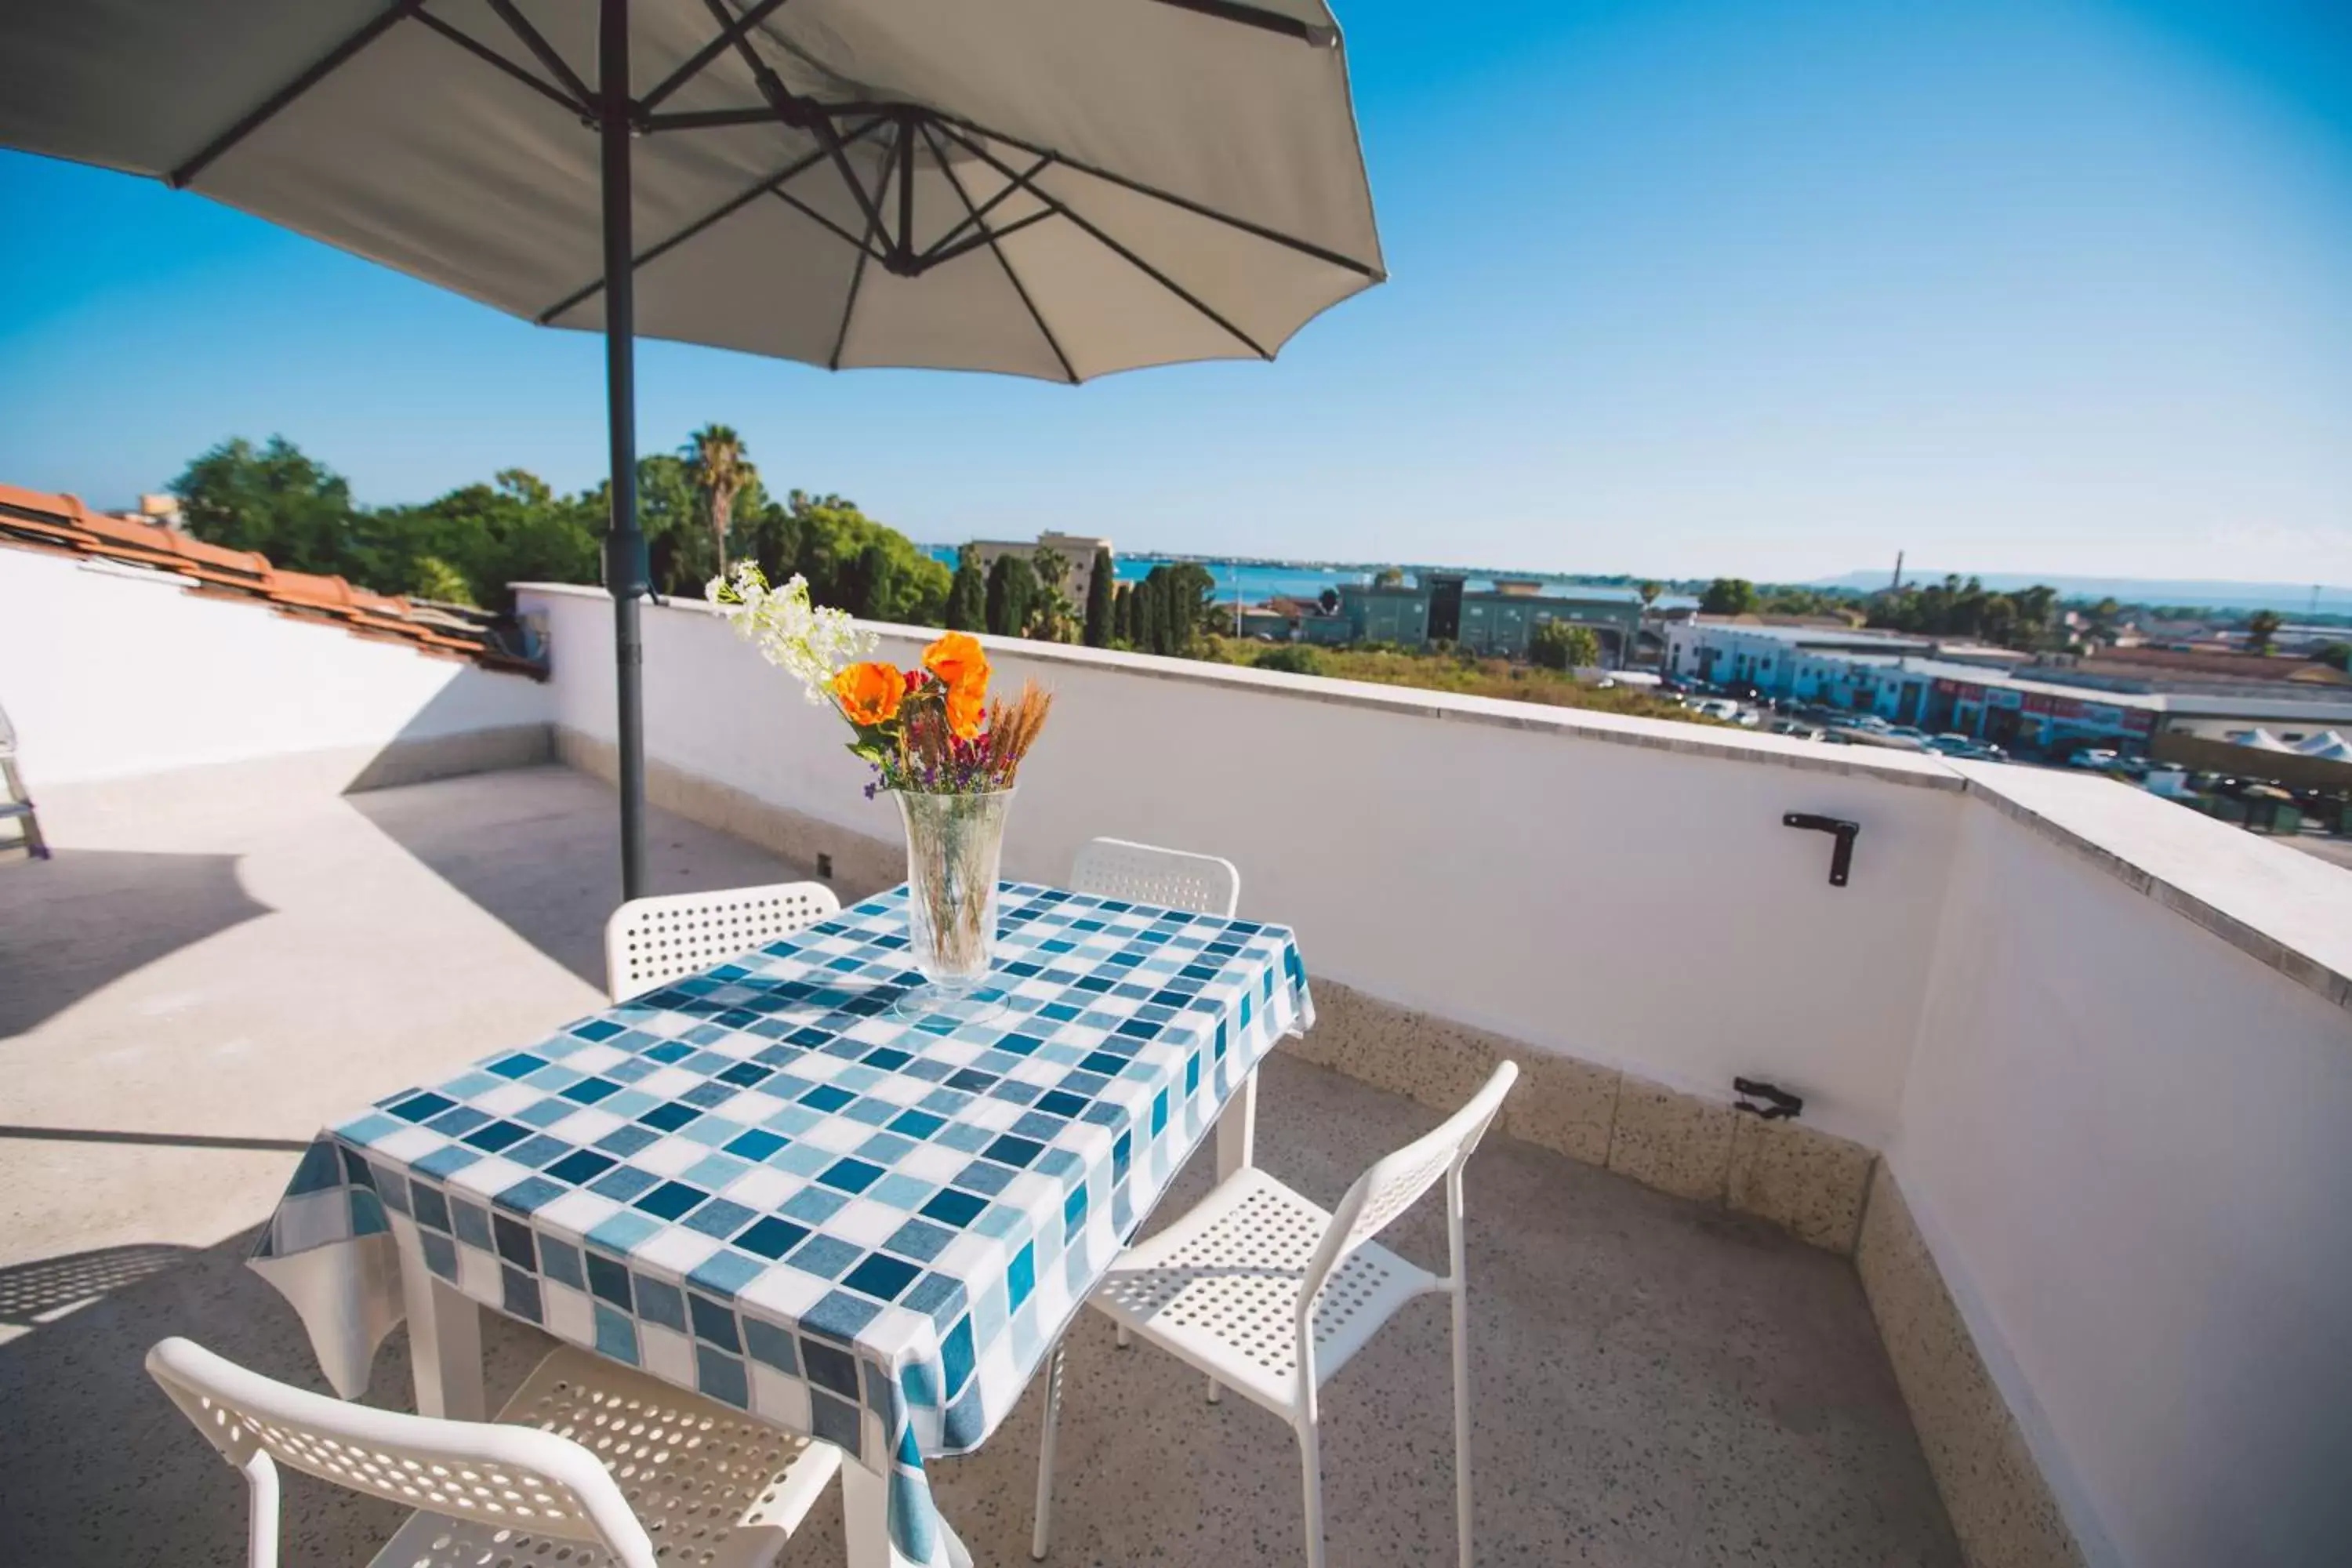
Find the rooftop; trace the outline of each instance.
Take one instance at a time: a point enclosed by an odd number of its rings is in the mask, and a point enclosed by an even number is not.
[[[131,1562],[168,1540],[180,1561],[233,1561],[242,1535],[243,1489],[146,1381],[140,1356],[155,1339],[181,1332],[278,1378],[324,1388],[290,1312],[241,1261],[312,1131],[359,1101],[454,1070],[495,1046],[539,1037],[600,1001],[602,914],[617,898],[608,792],[576,772],[539,766],[351,795],[287,786],[250,771],[59,789],[45,801],[57,859],[0,873],[0,952],[34,984],[0,995],[0,1048],[16,1069],[0,1161],[0,1489],[26,1560]],[[1801,1541],[1806,1563],[1958,1565],[1958,1552],[1856,1276],[1845,1260],[1769,1226],[1500,1135],[1472,1163],[1469,1181],[1482,1554],[1486,1561],[1651,1566],[1751,1561]],[[1059,1561],[1117,1561],[1160,1542],[1167,1563],[1217,1564],[1298,1555],[1297,1508],[1278,1424],[1244,1405],[1203,1405],[1194,1377],[1163,1356],[1114,1352],[1107,1322],[1085,1320],[1074,1337],[1065,1421]],[[1452,1549],[1444,1310],[1414,1308],[1332,1385],[1325,1426],[1334,1562],[1435,1562]],[[1266,1068],[1258,1148],[1276,1173],[1327,1204],[1373,1158],[1435,1123],[1432,1109],[1285,1055]],[[940,1503],[983,1563],[1024,1561],[1039,1400],[1035,1391],[979,1455],[936,1466]],[[752,845],[657,812],[651,837],[663,891],[805,875]],[[308,1561],[362,1561],[393,1526],[392,1510],[296,1481],[288,1532]],[[487,1319],[493,1400],[500,1399],[548,1344],[533,1329]],[[1443,1213],[1428,1204],[1392,1235],[1409,1257],[1443,1260]],[[840,1561],[836,1505],[826,1505],[791,1560]],[[405,1402],[405,1352],[397,1335],[376,1369],[371,1401]],[[1206,1189],[1203,1158],[1160,1208],[1170,1217]]]
[[[2336,1352],[2352,1301],[2352,884],[2340,870],[2105,779],[1115,652],[983,638],[1002,679],[1054,688],[1054,728],[1024,770],[1005,853],[1008,875],[1055,881],[1096,834],[1212,850],[1243,868],[1241,913],[1294,928],[1318,1005],[1316,1027],[1267,1066],[1259,1157],[1315,1196],[1454,1105],[1504,1058],[1524,1073],[1468,1180],[1479,1533],[1486,1561],[2177,1568],[2335,1561],[2352,1521],[2335,1457],[2352,1446],[2352,1364]],[[0,666],[55,860],[0,867],[0,1049],[11,1071],[0,1170],[0,1484],[11,1538],[46,1557],[234,1554],[239,1488],[138,1373],[143,1345],[174,1331],[317,1387],[291,1314],[237,1263],[309,1135],[346,1109],[543,1034],[598,999],[597,926],[614,902],[611,603],[590,588],[520,585],[553,651],[543,682],[179,591],[173,577],[0,551]],[[898,881],[905,854],[833,725],[699,604],[645,608],[648,778],[659,886],[738,885],[824,865],[845,895]],[[1284,1561],[1297,1552],[1297,1503],[1281,1429],[1234,1401],[1213,1412],[1149,1352],[1120,1357],[1091,1321],[1075,1340],[1060,1560]],[[1338,1562],[1444,1561],[1450,1470],[1434,1314],[1404,1318],[1332,1385],[1327,1453]],[[1035,1392],[983,1450],[937,1468],[942,1506],[985,1561],[1018,1561],[1034,1455]],[[293,1538],[347,1555],[389,1530],[384,1514],[294,1487]],[[39,658],[38,615],[63,603],[117,629],[105,663]],[[1801,1097],[1801,1117],[1769,1122],[1734,1109],[1742,1078]],[[495,1325],[493,1383],[510,1384],[538,1340]],[[881,657],[911,663],[932,631],[878,626]],[[372,1397],[407,1397],[395,1336]],[[1402,1232],[1402,1249],[1430,1259],[1434,1211]]]

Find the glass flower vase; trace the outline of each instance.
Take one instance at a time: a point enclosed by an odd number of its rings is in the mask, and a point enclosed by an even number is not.
[[[927,983],[900,1001],[898,1011],[924,1015],[969,1009],[971,993],[986,979],[993,958],[997,931],[999,868],[1005,819],[1014,790],[972,794],[893,792],[902,813],[908,847],[908,904],[910,961]]]

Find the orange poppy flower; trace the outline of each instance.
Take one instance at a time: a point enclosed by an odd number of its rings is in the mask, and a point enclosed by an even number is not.
[[[951,733],[959,740],[971,741],[978,737],[983,721],[986,702],[985,675],[978,680],[949,684],[946,692],[946,714]]]
[[[836,674],[831,686],[844,713],[854,725],[868,727],[887,722],[897,716],[907,689],[907,679],[898,668],[884,662],[866,662],[847,666]]]
[[[974,637],[964,632],[949,631],[928,647],[923,653],[923,665],[930,673],[951,688],[972,687],[976,699],[984,696],[991,671],[986,654]]]

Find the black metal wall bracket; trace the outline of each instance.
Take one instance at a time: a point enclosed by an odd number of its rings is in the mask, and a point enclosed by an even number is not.
[[[1784,1119],[1794,1120],[1801,1114],[1804,1103],[1802,1098],[1785,1090],[1768,1081],[1735,1077],[1733,1083],[1735,1092],[1743,1098],[1735,1102],[1735,1110],[1756,1115],[1766,1121]],[[1749,1103],[1750,1100],[1762,1100],[1763,1104]]]
[[[1827,833],[1834,836],[1835,843],[1828,880],[1832,886],[1844,887],[1849,881],[1853,843],[1859,832],[1859,824],[1816,814],[1790,812],[1783,815],[1783,825],[1794,828]]]

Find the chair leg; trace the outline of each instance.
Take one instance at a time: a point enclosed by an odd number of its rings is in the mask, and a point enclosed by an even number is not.
[[[1126,1349],[1130,1347],[1131,1342],[1129,1331],[1124,1322],[1115,1325],[1115,1342],[1118,1348]]]
[[[1318,1426],[1311,1418],[1297,1428],[1302,1461],[1304,1504],[1304,1525],[1307,1545],[1307,1568],[1325,1568],[1325,1550],[1319,1460]]]
[[[275,1463],[266,1450],[257,1449],[240,1468],[247,1479],[249,1506],[248,1536],[248,1568],[277,1568],[278,1559],[279,1489]]]
[[[1050,1551],[1051,1520],[1058,1418],[1065,1363],[1065,1349],[1057,1343],[1047,1364],[1043,1418],[1039,1449],[1039,1467],[1034,1502],[1031,1556],[1041,1563]]]
[[[1471,1436],[1465,1285],[1457,1271],[1451,1292],[1457,1507],[1457,1547],[1460,1568],[1472,1568],[1473,1530],[1471,1462]]]
[[[1213,1375],[1207,1379],[1206,1397],[1207,1402],[1213,1405],[1221,1403],[1222,1387]]]

